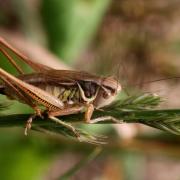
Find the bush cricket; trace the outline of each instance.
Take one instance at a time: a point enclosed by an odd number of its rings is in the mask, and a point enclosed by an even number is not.
[[[56,116],[61,116],[84,112],[85,114],[84,118],[86,123],[92,123],[91,117],[95,108],[100,108],[110,103],[114,100],[116,96],[121,90],[121,86],[119,82],[112,77],[102,77],[90,74],[86,72],[81,72],[69,70],[57,70],[30,60],[24,55],[14,48],[2,38],[0,36],[0,51],[11,63],[16,68],[19,73],[19,76],[14,76],[4,70],[0,67],[0,79],[3,81],[0,85],[0,93],[5,95],[11,99],[14,99],[26,104],[33,108],[35,113],[28,119],[26,124],[25,131],[26,136],[28,131],[31,127],[32,120],[37,116],[43,117],[46,115],[50,119],[58,123],[72,131],[78,139],[79,135],[75,128],[70,124],[61,120]],[[33,73],[27,74],[19,67],[13,59],[9,52],[10,51],[20,59],[29,65],[34,71]]]

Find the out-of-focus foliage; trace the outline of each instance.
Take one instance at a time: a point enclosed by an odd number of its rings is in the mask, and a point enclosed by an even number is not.
[[[42,12],[44,24],[48,37],[50,48],[63,59],[70,63],[74,61],[80,53],[82,53],[85,48],[89,42],[95,32],[97,28],[100,24],[101,20],[110,1],[111,0],[73,0],[69,1],[65,0],[44,0],[42,4]]]
[[[37,138],[31,139],[26,138],[24,139],[20,134],[15,136],[14,133],[7,130],[1,130],[0,146],[1,150],[0,156],[0,160],[1,172],[0,170],[1,179],[8,180],[16,179],[23,180],[23,179],[32,180],[32,179],[37,180],[41,179],[43,176],[43,172],[46,171],[51,160],[53,153],[48,152],[46,148],[47,148],[46,142],[38,141],[41,139]],[[8,167],[8,172],[7,170]]]

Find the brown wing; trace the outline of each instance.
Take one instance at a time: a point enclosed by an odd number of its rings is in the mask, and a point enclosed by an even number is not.
[[[7,42],[1,37],[0,38],[0,47],[6,48],[10,50],[19,57],[26,63],[34,70],[38,72],[40,72],[38,76],[46,77],[48,81],[56,81],[60,82],[65,80],[66,81],[90,81],[94,82],[98,84],[101,82],[101,78],[100,78],[97,76],[87,73],[87,72],[67,70],[56,70],[45,65],[38,63],[32,61],[27,57],[14,48]],[[15,62],[11,62],[15,67],[19,70],[14,63]],[[3,52],[5,51],[6,52],[5,48],[4,50],[0,50]],[[26,75],[25,75],[21,77],[23,78],[24,77],[25,79]],[[33,74],[31,75],[37,77],[35,76],[37,75]]]
[[[71,81],[75,82],[80,81],[89,81],[99,84],[101,83],[101,78],[98,76],[85,72],[81,71],[65,70],[49,70],[51,71],[47,71],[43,74],[47,75],[47,79],[52,79],[56,81]]]
[[[29,83],[46,83],[56,85],[64,84],[71,85],[75,84],[80,81],[90,81],[95,83],[99,85],[101,84],[102,78],[101,78],[98,76],[90,74],[86,72],[77,71],[67,70],[49,70],[42,73],[34,73],[30,74],[22,75],[19,76],[20,79]]]

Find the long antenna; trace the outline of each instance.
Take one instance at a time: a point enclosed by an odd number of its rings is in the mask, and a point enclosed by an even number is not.
[[[51,70],[53,69],[47,66],[36,62],[36,63],[31,60],[23,54],[16,49],[14,48],[1,37],[0,38],[0,44],[6,48],[11,51],[17,56],[30,66],[33,70],[40,72],[42,72],[47,70]]]
[[[24,74],[23,70],[19,67],[13,59],[8,53],[8,52],[0,47],[0,51],[3,55],[4,53],[5,58],[6,56],[7,58],[12,65],[13,65],[20,74]]]
[[[143,82],[143,84],[155,83],[160,81],[171,80],[176,79],[180,79],[180,76],[176,76],[178,77],[170,77],[158,79],[149,81]],[[141,85],[139,84],[132,84],[135,86]]]

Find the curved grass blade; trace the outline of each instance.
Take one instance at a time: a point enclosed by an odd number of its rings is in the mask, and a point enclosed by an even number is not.
[[[70,178],[76,173],[83,167],[92,161],[100,154],[102,150],[102,149],[98,147],[94,149],[88,156],[81,160],[70,169],[59,178],[59,180],[66,180]]]
[[[68,129],[63,126],[58,126],[60,125],[56,126],[57,125],[53,126],[37,126],[33,128],[33,129],[43,132],[56,134],[60,134],[68,138],[76,139],[77,140],[81,142],[84,142],[96,145],[102,145],[107,144],[106,139],[108,139],[104,136],[92,134],[88,132],[83,130],[83,129],[76,128],[76,132],[77,131],[79,135],[78,139],[74,134],[73,132]]]
[[[117,101],[101,110],[94,110],[93,118],[108,116],[118,119],[116,123],[139,123],[170,132],[175,134],[180,135],[180,109],[155,109],[159,104],[162,100],[159,96],[152,94],[141,94],[143,95],[126,97],[125,99],[117,99]],[[50,120],[47,120],[38,118],[33,121],[33,127],[35,130],[42,131],[51,132],[63,135],[69,138],[74,138],[78,139],[74,135],[70,130],[66,128],[56,124]],[[16,115],[8,115],[0,116],[0,127],[24,126],[26,121],[31,114],[18,114]],[[81,141],[90,143],[95,144],[105,144],[105,138],[100,136],[93,135],[81,129],[76,128],[77,132],[80,134],[79,139]],[[79,114],[70,115],[66,116],[62,116],[61,119],[66,122],[75,123],[79,122],[80,123],[84,123],[83,114],[79,113]],[[114,123],[116,122],[108,121],[106,122],[102,121],[101,124],[108,123]],[[1,108],[2,109],[7,107],[6,104],[2,103]]]

